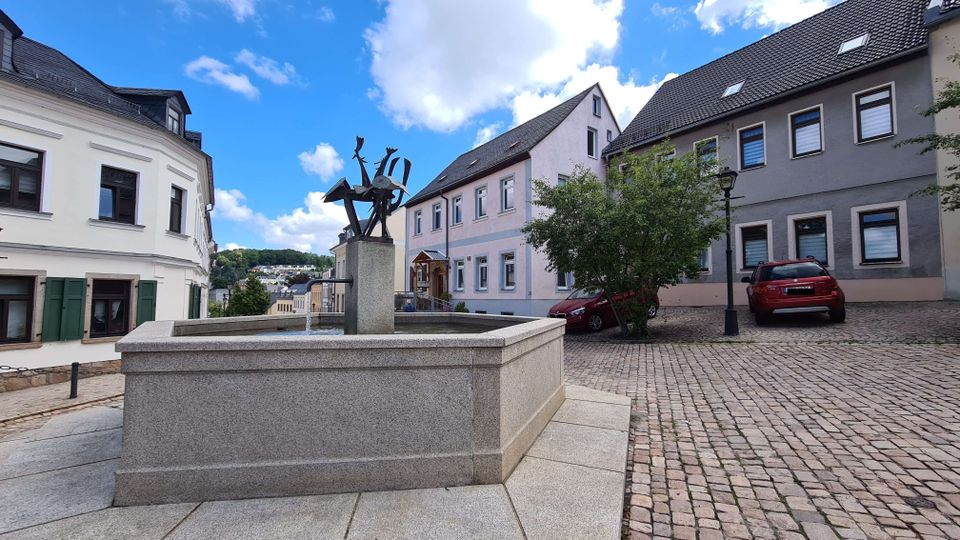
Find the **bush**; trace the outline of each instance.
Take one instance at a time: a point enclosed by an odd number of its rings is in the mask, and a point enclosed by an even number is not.
[[[469,313],[469,311],[463,301],[459,301],[456,305],[454,309],[455,312],[462,313]]]

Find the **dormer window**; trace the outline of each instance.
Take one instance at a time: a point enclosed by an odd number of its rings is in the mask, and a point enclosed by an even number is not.
[[[845,41],[839,46],[838,55],[840,55],[866,45],[869,39],[869,33],[865,33],[857,37]]]
[[[172,108],[168,108],[167,111],[167,122],[166,120],[167,129],[179,135],[182,133],[182,118],[180,112]]]
[[[743,86],[745,82],[744,80],[739,81],[739,82],[732,84],[727,87],[723,93],[722,97],[728,97],[739,93]]]

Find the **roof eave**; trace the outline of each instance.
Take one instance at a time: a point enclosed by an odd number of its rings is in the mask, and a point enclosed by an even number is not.
[[[530,158],[529,151],[524,151],[506,160],[488,168],[479,170],[475,173],[452,182],[443,188],[422,196],[420,192],[403,205],[409,207],[430,199],[441,194],[446,193],[455,188],[462,186],[478,179],[495,173],[505,168]]]

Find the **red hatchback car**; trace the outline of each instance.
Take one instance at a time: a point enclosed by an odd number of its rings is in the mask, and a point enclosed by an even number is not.
[[[576,289],[564,300],[551,307],[548,312],[549,317],[566,319],[566,329],[570,330],[587,329],[594,331],[598,331],[607,326],[616,324],[616,318],[610,305],[602,291],[591,289]],[[659,308],[659,300],[656,296],[648,311],[648,318],[655,318]],[[627,297],[633,297],[637,293],[628,293]],[[614,302],[618,301],[620,297],[615,295]]]
[[[845,300],[844,295],[837,282],[819,262],[814,259],[802,259],[763,263],[758,266],[750,277],[745,277],[742,281],[749,284],[747,290],[750,311],[755,314],[757,324],[762,325],[768,322],[772,314],[827,312],[831,321],[840,323],[845,321]]]

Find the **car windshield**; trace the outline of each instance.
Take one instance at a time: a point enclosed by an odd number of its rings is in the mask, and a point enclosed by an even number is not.
[[[577,289],[572,292],[567,298],[573,300],[582,299],[588,299],[597,297],[600,293],[597,289]]]
[[[787,279],[809,278],[827,276],[828,274],[826,270],[816,262],[801,262],[767,267],[761,269],[759,281],[769,281]]]

